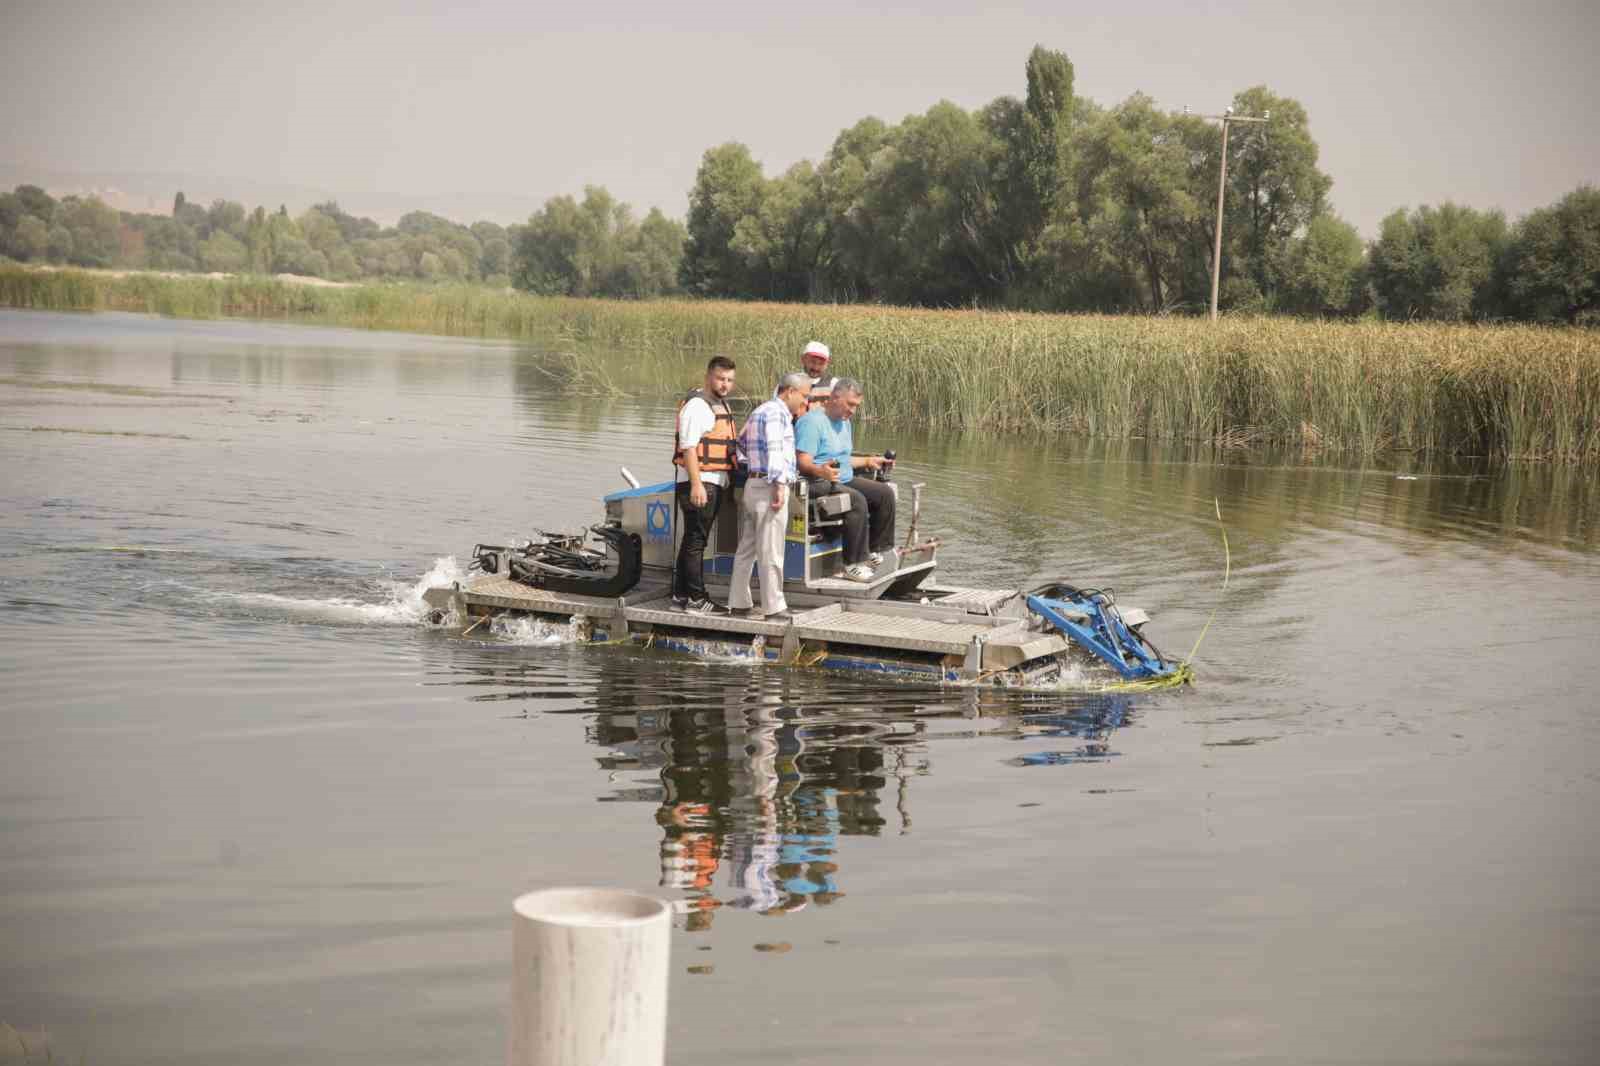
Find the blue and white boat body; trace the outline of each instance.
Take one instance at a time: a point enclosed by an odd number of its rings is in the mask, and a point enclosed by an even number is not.
[[[426,592],[439,620],[470,628],[499,615],[533,616],[569,625],[579,641],[628,643],[711,658],[730,658],[848,670],[940,683],[987,681],[1004,684],[1050,682],[1071,662],[1097,658],[1124,680],[1158,680],[1179,670],[1142,637],[1143,612],[1120,611],[1108,596],[1058,583],[1025,594],[1022,590],[947,586],[935,580],[939,541],[920,537],[922,485],[911,485],[908,530],[866,583],[844,578],[842,526],[850,497],[836,494],[813,499],[802,486],[790,498],[785,544],[784,595],[791,612],[782,620],[686,612],[671,601],[671,572],[680,537],[673,482],[623,488],[604,497],[605,519],[590,530],[606,547],[577,555],[587,535],[544,536],[519,547],[476,546],[473,557],[480,576]],[[738,498],[743,480],[737,476],[730,497],[721,507],[705,555],[706,584],[714,599],[724,601],[737,543]],[[571,558],[594,569],[572,569]]]

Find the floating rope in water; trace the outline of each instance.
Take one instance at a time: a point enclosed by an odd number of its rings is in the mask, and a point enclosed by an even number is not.
[[[1195,682],[1192,663],[1219,609],[1231,577],[1231,552],[1220,512],[1220,501],[1214,496],[1214,509],[1224,551],[1224,577],[1217,602],[1196,640],[1189,654],[1174,672],[1159,678],[1107,684],[1106,689],[1110,691],[1148,691],[1177,687]]]

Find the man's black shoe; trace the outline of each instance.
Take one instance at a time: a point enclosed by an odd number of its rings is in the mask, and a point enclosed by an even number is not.
[[[727,613],[727,609],[717,604],[708,598],[689,600],[682,609],[688,613],[706,615]]]

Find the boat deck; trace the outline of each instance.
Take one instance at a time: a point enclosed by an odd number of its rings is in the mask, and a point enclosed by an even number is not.
[[[500,576],[484,575],[457,587],[428,590],[427,600],[439,609],[454,606],[460,614],[484,615],[506,610],[589,619],[594,628],[614,636],[646,634],[657,629],[746,642],[756,637],[781,639],[784,660],[797,655],[802,648],[932,656],[967,675],[1007,669],[1064,651],[1068,643],[1059,635],[1031,630],[1020,619],[994,616],[994,609],[1016,596],[1016,591],[942,587],[925,590],[932,603],[871,600],[833,600],[815,591],[790,593],[791,619],[767,621],[720,614],[704,615],[687,612],[673,605],[665,582],[647,580],[617,599],[545,591]]]

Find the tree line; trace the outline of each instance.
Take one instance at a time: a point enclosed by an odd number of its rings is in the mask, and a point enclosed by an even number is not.
[[[0,254],[17,260],[184,271],[292,273],[342,280],[474,281],[541,294],[641,298],[680,294],[719,298],[1142,313],[1202,312],[1209,304],[1221,132],[1213,120],[1160,109],[1142,93],[1107,108],[1074,93],[1074,68],[1065,54],[1036,46],[1024,66],[1025,93],[969,111],[945,100],[894,125],[869,116],[840,132],[819,162],[803,160],[770,179],[743,143],[729,142],[705,151],[690,192],[686,225],[653,209],[642,219],[600,185],[550,200],[523,225],[458,224],[427,212],[411,212],[390,229],[324,202],[296,217],[219,200],[204,208],[177,195],[170,215],[119,213],[92,196],[54,199],[34,185],[0,195]],[[1221,305],[1232,310],[1324,316],[1600,323],[1600,189],[1587,185],[1509,225],[1503,213],[1450,204],[1395,210],[1370,243],[1334,212],[1304,106],[1258,85],[1234,96],[1234,111],[1271,121],[1235,127],[1228,139]]]
[[[565,196],[553,198],[524,225],[503,226],[486,220],[466,226],[427,212],[409,212],[392,228],[345,212],[335,201],[319,204],[294,217],[282,206],[275,213],[219,199],[204,207],[177,192],[170,215],[116,211],[96,197],[65,196],[58,201],[38,186],[22,185],[0,196],[0,255],[14,260],[98,268],[301,275],[341,281],[392,280],[479,282],[549,294],[643,298],[678,293],[677,277],[686,235],[683,225],[654,209],[641,221],[602,188],[590,187],[581,202]]]
[[[1064,311],[1200,312],[1209,305],[1221,138],[1220,125],[1199,116],[1162,110],[1140,93],[1109,109],[1074,94],[1074,67],[1064,54],[1039,47],[1026,59],[1024,97],[1002,97],[972,112],[944,101],[893,126],[871,116],[840,132],[819,163],[804,160],[769,179],[742,143],[726,143],[704,153],[691,193],[682,281],[689,292],[707,296],[780,300],[874,301],[931,306],[973,306]],[[1304,106],[1258,85],[1233,97],[1236,114],[1271,117],[1266,123],[1233,126],[1228,142],[1221,304],[1226,308],[1311,315],[1600,322],[1600,191],[1587,185],[1510,226],[1502,214],[1449,204],[1393,212],[1371,244],[1334,212]]]

